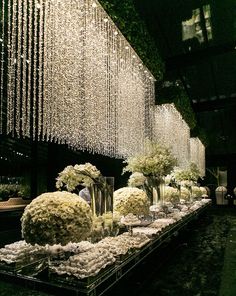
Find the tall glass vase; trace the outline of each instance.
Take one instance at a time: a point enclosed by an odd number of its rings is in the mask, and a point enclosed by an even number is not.
[[[157,205],[155,204],[160,203],[162,204],[164,200],[164,188],[165,182],[164,184],[164,179],[159,176],[155,176],[153,175],[151,176],[147,176],[147,181],[145,185],[145,190],[149,198],[151,206],[152,205]]]
[[[89,191],[91,199],[91,208],[93,216],[99,216],[101,215],[103,210],[102,210],[104,206],[103,205],[102,198],[103,200],[102,195],[101,186],[98,185],[100,184],[94,183],[89,187]]]
[[[97,183],[92,184],[89,189],[90,194],[91,198],[91,206],[92,212],[94,216],[101,216],[104,214],[109,213],[107,212],[113,213],[113,202],[114,182],[114,177],[104,177],[104,182],[103,184]]]

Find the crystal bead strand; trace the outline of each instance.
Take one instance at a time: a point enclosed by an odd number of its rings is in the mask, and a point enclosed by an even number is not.
[[[17,32],[16,34],[17,26],[17,2],[13,0],[12,4],[9,0],[9,5],[11,5],[12,5],[12,14],[11,13],[11,7],[9,6],[8,7],[8,13],[9,11],[8,20],[8,29],[9,27],[8,34],[8,80],[7,91],[8,89],[7,96],[7,134],[12,133],[13,136],[15,133],[14,125],[15,121],[15,94],[16,88],[15,90],[16,68],[16,53],[17,55],[16,46],[17,37],[16,39]],[[12,15],[12,20],[10,16]]]
[[[16,136],[20,138],[21,132],[21,128],[22,128],[21,124],[21,120],[22,98],[22,91],[21,93],[22,87],[22,57],[23,59],[22,52],[22,0],[18,0],[18,12],[17,33],[17,60],[16,81],[16,91],[15,112],[15,128]]]
[[[39,74],[38,67],[38,29],[39,7],[37,2],[35,2],[34,9],[34,30],[33,28],[34,34],[33,41],[34,46],[33,47],[33,105],[32,128],[33,126],[32,132],[32,136],[33,140],[35,140],[37,135],[37,133],[36,129],[38,128],[37,123],[37,115],[38,95],[38,87],[37,83],[38,79],[38,72]]]
[[[40,0],[39,5],[39,32],[38,57],[39,61],[38,64],[38,112],[37,116],[38,120],[37,123],[38,129],[38,133],[37,136],[39,141],[42,137],[42,133],[43,115],[43,46],[44,26],[44,0]]]
[[[32,51],[33,43],[32,45],[33,39],[33,1],[29,1],[28,4],[28,12],[27,14],[27,9],[24,13],[29,16],[28,17],[28,30],[27,34],[28,38],[28,49],[27,66],[27,74],[26,72],[27,77],[27,81],[26,100],[25,98],[26,103],[25,108],[26,108],[25,115],[25,135],[26,137],[30,137],[31,130],[30,129],[30,124],[31,104],[32,84],[32,78],[31,80],[32,74]]]
[[[21,127],[22,135],[25,136],[27,135],[26,129],[27,115],[27,63],[28,59],[27,55],[28,41],[28,25],[27,8],[28,2],[27,0],[23,0],[23,9],[22,26],[23,30],[22,31],[22,37],[23,41],[22,48],[23,46],[22,53],[22,96],[21,113],[22,113],[21,117],[21,121],[22,125]]]
[[[1,10],[2,18],[2,29],[0,42],[1,46],[1,52],[0,63],[1,61],[0,70],[1,75],[0,82],[0,133],[2,133],[3,129],[3,86],[3,81],[5,62],[4,64],[5,52],[5,45],[4,47],[5,41],[5,2],[6,1],[2,0],[2,12]]]

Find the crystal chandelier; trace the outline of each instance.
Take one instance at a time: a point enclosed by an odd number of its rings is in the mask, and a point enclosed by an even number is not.
[[[190,138],[190,158],[191,162],[193,162],[197,165],[201,175],[204,176],[205,176],[205,147],[202,143],[198,137],[194,137]]]
[[[153,108],[154,112],[153,139],[163,145],[171,149],[173,155],[177,158],[179,167],[184,168],[188,165],[190,156],[190,128],[183,119],[180,113],[175,108],[174,104],[165,104],[161,105],[157,105]]]
[[[35,139],[66,144],[73,148],[120,158],[129,156],[142,150],[145,138],[150,138],[152,129],[151,108],[154,103],[154,78],[107,14],[97,0],[8,0],[7,5],[1,0],[8,12],[4,38],[7,39],[7,49],[2,45],[1,50],[2,56],[7,52],[7,133],[19,137],[30,137]],[[6,65],[1,62],[1,72]]]

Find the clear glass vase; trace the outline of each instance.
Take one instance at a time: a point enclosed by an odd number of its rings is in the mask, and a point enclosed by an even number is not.
[[[114,177],[104,177],[104,183],[95,183],[90,186],[89,190],[91,198],[91,206],[92,212],[94,216],[101,216],[109,212],[109,213],[113,214],[113,203],[114,183]]]
[[[152,205],[155,205],[159,203],[163,204],[164,200],[164,189],[165,183],[163,178],[159,176],[151,175],[150,175],[146,177],[147,180],[144,187],[150,201],[151,206]]]

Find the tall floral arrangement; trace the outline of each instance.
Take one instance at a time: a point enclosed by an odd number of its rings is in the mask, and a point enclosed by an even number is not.
[[[123,171],[124,172],[133,172],[131,173],[138,172],[143,173],[144,176],[159,176],[161,177],[169,174],[173,169],[176,164],[177,166],[177,160],[172,154],[169,148],[162,146],[156,142],[148,141],[146,143],[144,152],[129,158],[123,162],[127,164]]]
[[[125,172],[138,173],[142,173],[146,178],[144,185],[147,193],[152,203],[154,202],[153,197],[153,188],[155,188],[160,200],[160,188],[159,186],[163,177],[169,174],[177,164],[177,159],[174,157],[169,149],[155,142],[148,140],[145,145],[144,152],[128,158],[123,162],[127,164],[126,165],[123,170],[123,174]]]
[[[188,167],[185,169],[181,169],[177,167],[175,167],[172,173],[173,178],[177,184],[185,186],[190,186],[197,182],[199,178],[203,178],[201,175],[199,170],[196,164],[194,163],[190,163],[189,167]]]

